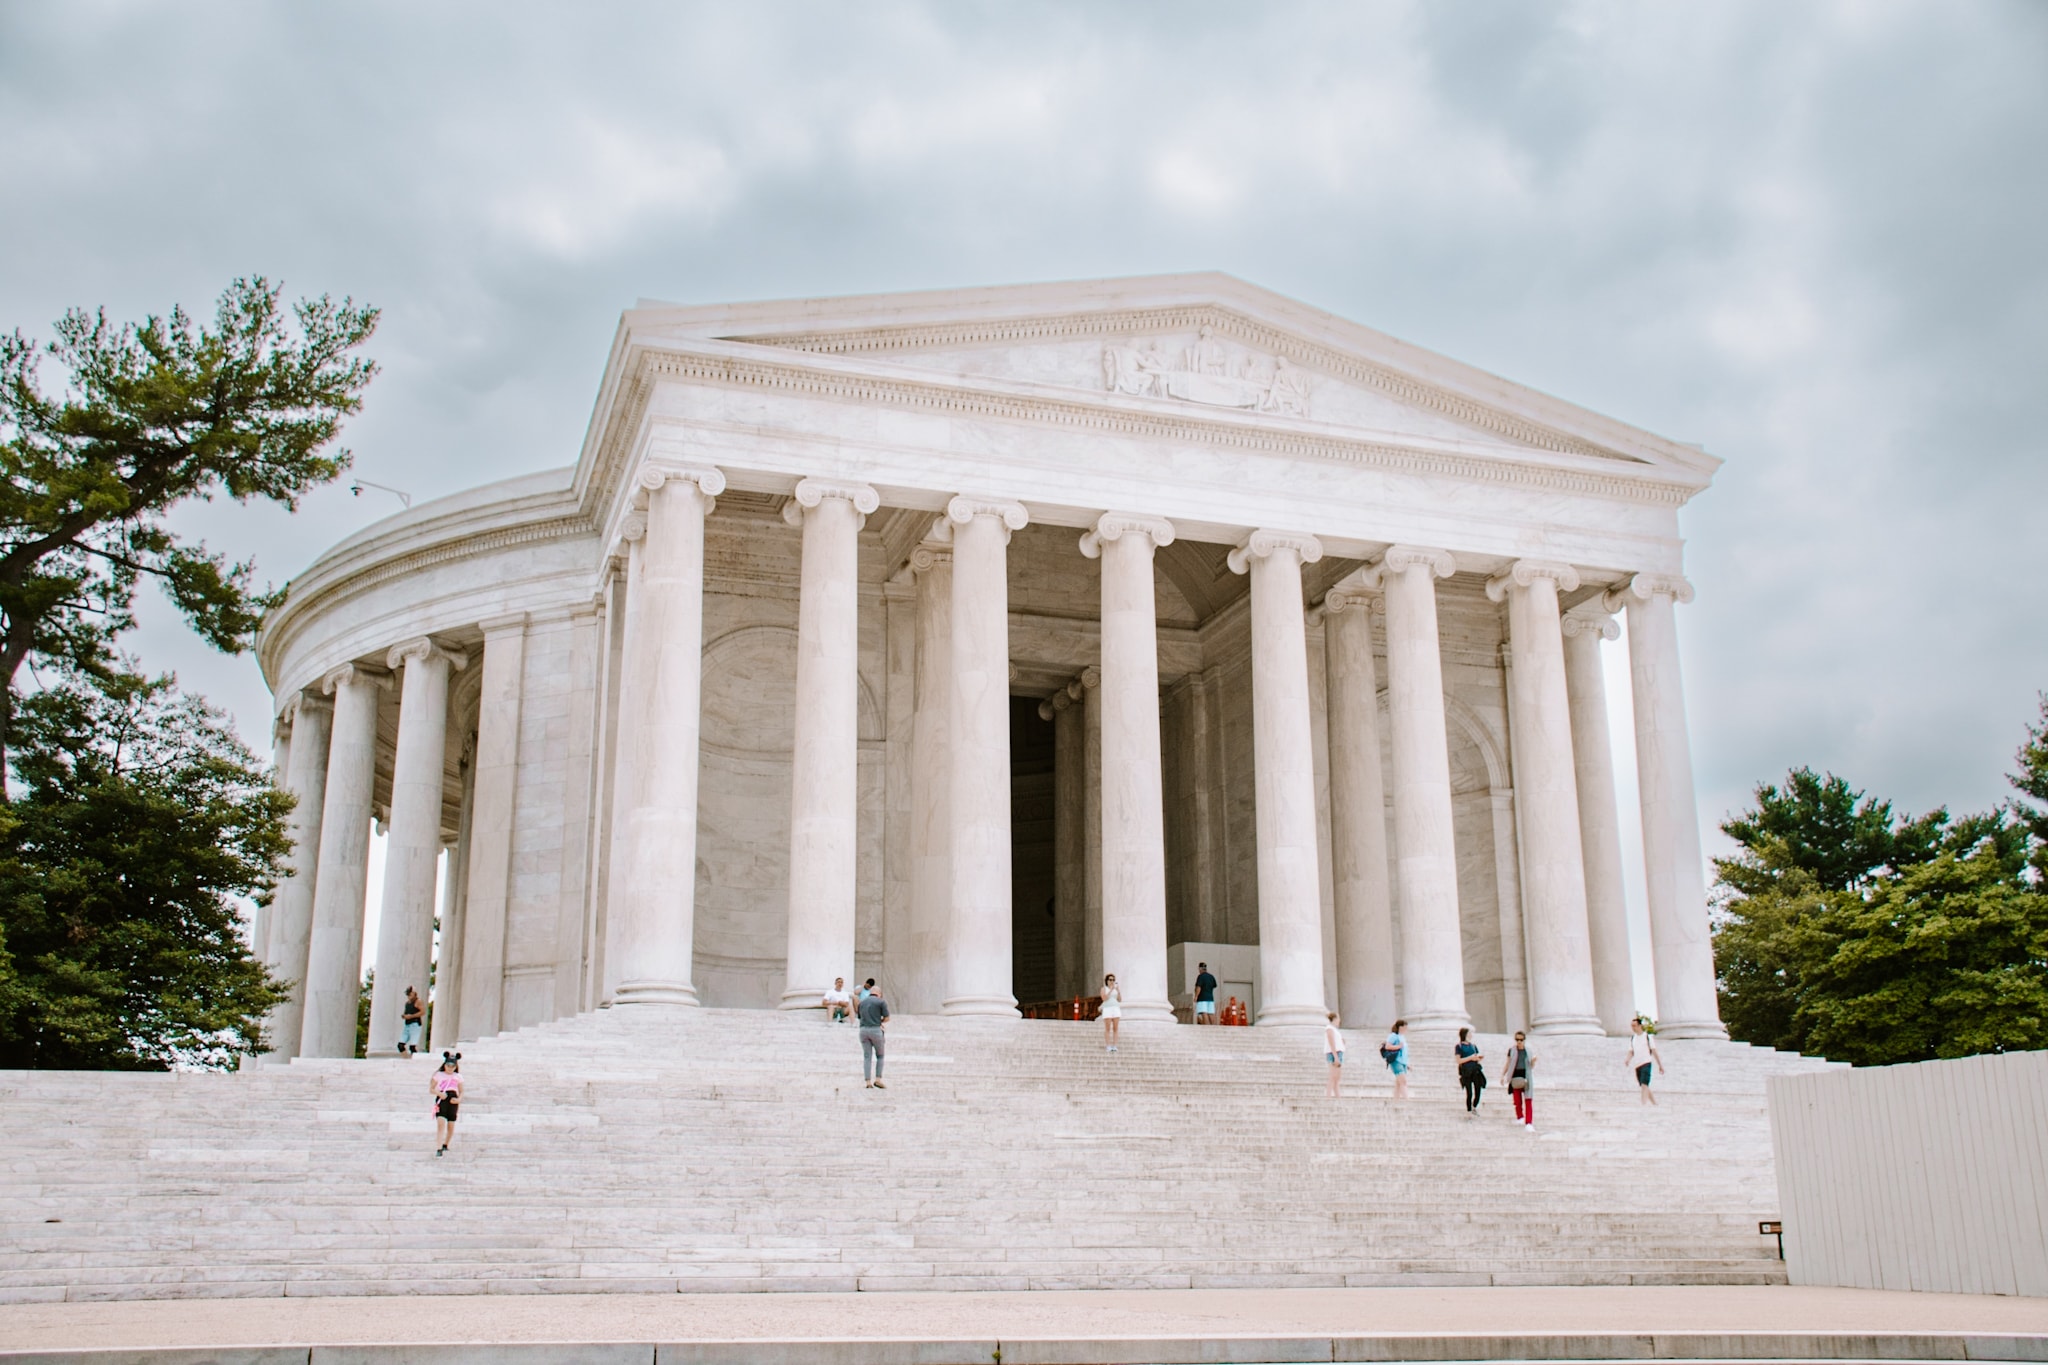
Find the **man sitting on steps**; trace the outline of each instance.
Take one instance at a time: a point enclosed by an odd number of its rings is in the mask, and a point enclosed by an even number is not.
[[[828,1013],[828,1019],[833,1022],[841,1022],[851,1017],[853,1005],[851,996],[845,989],[844,977],[837,977],[834,982],[833,987],[823,994],[823,1004]]]

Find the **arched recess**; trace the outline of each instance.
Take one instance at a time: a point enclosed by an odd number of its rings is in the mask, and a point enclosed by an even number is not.
[[[757,624],[738,627],[705,644],[703,655],[694,981],[706,1005],[770,1008],[780,999],[785,968],[793,740],[796,706],[797,631],[786,625]],[[866,678],[859,678],[859,737],[864,751],[884,737],[881,709]],[[871,814],[862,801],[863,825]]]

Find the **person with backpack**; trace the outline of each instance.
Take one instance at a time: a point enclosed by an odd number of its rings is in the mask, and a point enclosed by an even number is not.
[[[1408,1062],[1406,1053],[1405,1020],[1397,1020],[1380,1049],[1380,1055],[1394,1078],[1394,1099],[1405,1100],[1408,1096]]]
[[[1508,1053],[1504,1075],[1513,1100],[1516,1120],[1523,1124],[1525,1132],[1533,1136],[1533,1073],[1535,1057],[1527,1045],[1525,1032],[1517,1031]]]
[[[1483,1065],[1484,1057],[1477,1045],[1471,1041],[1471,1029],[1460,1027],[1454,1051],[1459,1078],[1464,1090],[1467,1118],[1474,1118],[1487,1082]]]
[[[1641,1016],[1631,1020],[1630,1049],[1626,1063],[1634,1072],[1639,1088],[1640,1102],[1654,1106],[1657,1102],[1651,1088],[1654,1070],[1664,1065]]]

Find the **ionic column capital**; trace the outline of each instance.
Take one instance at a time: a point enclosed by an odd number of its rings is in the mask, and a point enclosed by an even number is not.
[[[1260,529],[1251,532],[1226,558],[1231,573],[1248,574],[1251,561],[1264,559],[1279,551],[1291,550],[1297,553],[1301,564],[1315,563],[1323,557],[1322,543],[1312,534]]]
[[[1485,592],[1491,601],[1503,601],[1511,587],[1529,588],[1537,580],[1546,579],[1555,583],[1559,591],[1573,591],[1581,584],[1576,568],[1562,562],[1526,559],[1517,561],[1505,572],[1488,579]]]
[[[703,500],[706,516],[713,510],[716,496],[725,490],[726,480],[722,471],[714,467],[650,461],[642,465],[636,476],[632,511],[644,510],[649,496],[671,483],[689,483]]]
[[[1355,611],[1365,614],[1384,610],[1384,599],[1381,594],[1368,591],[1361,587],[1341,586],[1330,590],[1326,593],[1320,609],[1325,616],[1342,614],[1347,611]]]
[[[366,683],[388,690],[392,684],[391,674],[356,663],[348,663],[331,670],[320,678],[318,689],[322,694],[333,695],[343,686],[352,683]]]
[[[325,711],[331,712],[333,703],[325,697],[302,689],[286,699],[279,712],[279,720],[288,727],[295,726],[301,717]]]
[[[457,670],[467,667],[468,657],[465,652],[447,648],[423,636],[394,645],[387,653],[386,662],[389,668],[396,670],[415,660],[441,659]]]
[[[1153,549],[1173,544],[1176,530],[1168,519],[1140,514],[1108,511],[1100,517],[1094,527],[1080,538],[1079,547],[1084,556],[1091,559],[1100,558],[1102,543],[1117,541],[1127,534],[1139,534],[1149,537]]]
[[[1395,545],[1389,547],[1377,562],[1360,571],[1356,578],[1359,584],[1370,589],[1383,589],[1387,572],[1402,573],[1417,568],[1428,568],[1433,578],[1448,579],[1457,571],[1455,557],[1447,550],[1409,545]]]
[[[623,518],[618,529],[617,537],[620,542],[629,544],[644,539],[647,531],[648,521],[646,514],[642,511],[636,511]]]
[[[1685,579],[1677,575],[1640,573],[1631,577],[1628,582],[1605,593],[1601,601],[1608,611],[1617,611],[1623,608],[1631,597],[1644,603],[1659,595],[1670,597],[1675,603],[1690,603],[1695,597],[1694,587]]]
[[[1074,703],[1074,699],[1065,688],[1040,703],[1038,712],[1042,720],[1051,721],[1058,714],[1070,708]]]
[[[923,574],[943,566],[950,566],[952,559],[951,545],[925,541],[912,550],[909,559],[909,565],[913,573]]]
[[[1586,634],[1602,640],[1614,640],[1620,636],[1620,625],[1606,609],[1589,609],[1589,604],[1574,609],[1563,617],[1562,628],[1565,637],[1573,639]]]
[[[783,519],[792,526],[801,526],[806,510],[818,507],[827,498],[844,500],[851,505],[860,520],[856,525],[864,525],[865,518],[879,507],[879,494],[872,486],[861,483],[805,478],[796,485],[791,502],[785,504],[782,510]]]
[[[1025,527],[1029,521],[1029,514],[1022,504],[1017,502],[962,494],[949,500],[944,517],[954,525],[965,526],[980,516],[995,519],[1004,531],[1003,543],[1007,545],[1010,533]]]

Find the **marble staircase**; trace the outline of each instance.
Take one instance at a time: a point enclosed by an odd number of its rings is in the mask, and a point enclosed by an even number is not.
[[[261,1065],[236,1075],[0,1072],[0,1301],[192,1296],[627,1291],[1781,1282],[1783,1266],[1755,1223],[1777,1215],[1763,1087],[1766,1075],[1823,1064],[1730,1043],[1667,1042],[1659,1108],[1640,1107],[1620,1039],[1540,1039],[1535,1134],[1512,1122],[1504,1088],[1491,1088],[1478,1118],[1466,1120],[1444,1037],[1415,1038],[1411,1099],[1394,1102],[1373,1034],[1354,1032],[1345,1095],[1324,1099],[1320,1030],[1133,1027],[1110,1056],[1094,1024],[900,1017],[891,1025],[887,1090],[862,1088],[855,1031],[812,1014],[647,1008],[603,1011],[465,1046],[466,1101],[453,1150],[433,1154],[427,1059]]]

